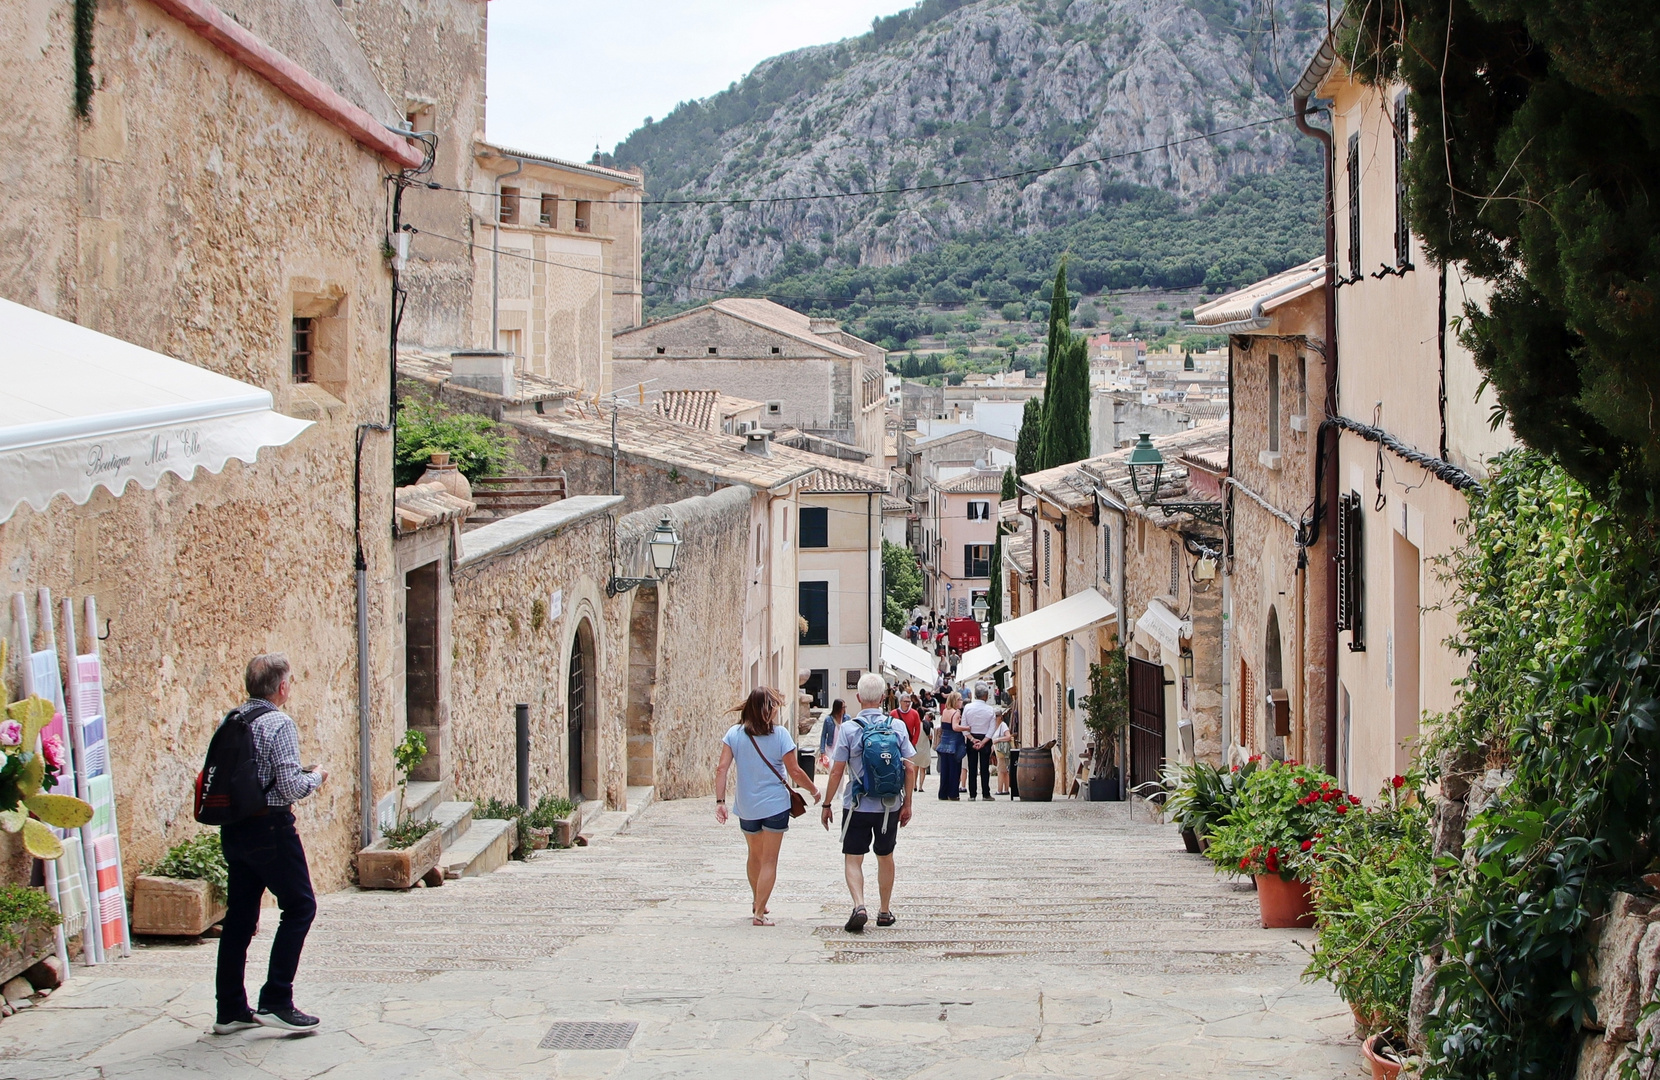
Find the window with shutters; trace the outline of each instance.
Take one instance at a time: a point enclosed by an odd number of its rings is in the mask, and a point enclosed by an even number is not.
[[[825,581],[800,581],[798,585],[798,610],[807,627],[800,634],[799,645],[827,645],[829,641],[828,613],[829,609],[829,583]]]
[[[963,577],[968,578],[982,578],[990,576],[992,545],[980,544],[973,544],[964,546],[964,564]]]
[[[1351,633],[1349,648],[1353,651],[1364,651],[1364,519],[1361,499],[1358,493],[1349,492],[1339,498],[1336,533],[1338,573],[1338,607],[1337,630]]]
[[[1360,203],[1361,191],[1359,134],[1350,135],[1348,143],[1347,164],[1348,210],[1348,259],[1351,278],[1358,280],[1363,276],[1361,244],[1361,214]]]
[[[1256,715],[1254,677],[1249,665],[1241,658],[1240,665],[1240,742],[1247,750],[1254,749],[1257,745],[1255,734],[1256,726],[1254,722]]]
[[[1170,595],[1179,600],[1179,592],[1181,572],[1180,546],[1174,538],[1170,543]]]
[[[517,224],[519,220],[519,212],[521,188],[503,185],[500,189],[500,195],[498,209],[498,220],[500,224]]]
[[[983,521],[990,520],[989,501],[976,500],[967,502],[967,520],[974,521]]]
[[[1043,581],[1046,586],[1050,584],[1051,548],[1051,533],[1046,528],[1043,533]]]
[[[1397,267],[1405,268],[1411,265],[1411,236],[1408,222],[1406,201],[1407,185],[1405,174],[1409,134],[1409,115],[1405,91],[1397,96],[1395,104],[1394,142],[1395,156],[1395,254]]]
[[[828,508],[820,507],[801,507],[799,514],[799,543],[802,548],[828,548]]]
[[[1103,524],[1100,529],[1103,541],[1102,569],[1101,574],[1103,581],[1110,586],[1113,571],[1112,533],[1110,525]]]
[[[1278,355],[1269,353],[1267,371],[1267,448],[1271,453],[1280,451],[1280,400],[1280,361]]]

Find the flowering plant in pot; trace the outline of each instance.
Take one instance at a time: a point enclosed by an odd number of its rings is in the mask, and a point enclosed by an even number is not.
[[[1316,915],[1316,939],[1304,979],[1327,978],[1355,1013],[1358,1035],[1367,1041],[1369,1059],[1380,1059],[1398,1069],[1404,1054],[1411,991],[1418,960],[1434,944],[1440,919],[1433,907],[1434,873],[1431,814],[1422,792],[1422,774],[1397,775],[1383,785],[1376,805],[1347,813],[1314,842],[1311,885]]]
[[[4,683],[0,681],[0,709],[6,718],[0,724],[0,826],[10,833],[21,833],[25,848],[36,858],[52,860],[62,856],[64,848],[49,827],[78,828],[92,819],[93,807],[72,795],[53,793],[59,785],[59,776],[67,761],[61,738],[56,733],[41,740],[41,732],[56,719],[56,708],[51,701],[35,696],[11,703]],[[7,653],[5,643],[0,641],[0,670],[4,669]]]
[[[1171,793],[1162,810],[1180,827],[1190,852],[1198,852],[1208,846],[1210,838],[1228,819],[1239,804],[1245,787],[1260,765],[1261,757],[1253,757],[1242,766],[1236,765],[1229,771],[1199,760],[1187,765],[1167,765],[1164,777],[1165,788]]]
[[[1264,927],[1311,926],[1314,917],[1307,887],[1316,858],[1313,849],[1316,840],[1360,805],[1359,799],[1343,791],[1331,777],[1318,770],[1293,762],[1266,762],[1246,781],[1237,807],[1213,835],[1206,854],[1219,869],[1230,874],[1252,876],[1256,882]]]

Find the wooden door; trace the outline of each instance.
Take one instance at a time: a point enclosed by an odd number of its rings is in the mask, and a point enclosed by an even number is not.
[[[1131,788],[1146,782],[1159,780],[1165,755],[1165,683],[1162,666],[1131,656],[1128,660],[1130,689],[1131,719],[1129,734],[1129,784]]]

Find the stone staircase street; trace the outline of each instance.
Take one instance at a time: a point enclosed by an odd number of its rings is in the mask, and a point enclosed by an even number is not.
[[[600,814],[589,847],[541,853],[493,872],[407,893],[347,891],[323,897],[299,977],[298,1003],[324,1017],[318,1036],[211,1035],[214,944],[144,946],[124,963],[77,973],[48,1003],[0,1023],[0,1075],[62,1079],[227,1078],[619,1077],[973,1078],[1144,1078],[1211,1076],[1258,1080],[1322,1080],[1366,1076],[1346,1008],[1327,985],[1301,982],[1306,932],[1260,930],[1250,888],[1213,875],[1204,860],[1183,853],[1173,828],[1132,820],[1122,804],[921,801],[916,821],[901,834],[896,928],[844,934],[847,904],[837,843],[807,816],[786,837],[772,928],[749,926],[742,843],[735,825],[716,826],[710,800],[631,805],[632,819],[619,832]],[[555,1021],[631,1021],[639,1026],[625,1050],[541,1049]],[[274,917],[273,911],[249,961],[254,985]]]

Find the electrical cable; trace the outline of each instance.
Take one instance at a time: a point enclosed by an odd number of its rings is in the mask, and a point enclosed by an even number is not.
[[[1293,114],[1286,114],[1170,140],[1160,144],[1121,151],[1095,158],[959,180],[849,192],[833,192],[786,196],[759,196],[747,198],[703,199],[574,200],[597,205],[642,206],[723,206],[746,207],[753,204],[787,203],[876,197],[933,191],[1011,180],[1097,165],[1149,153],[1153,153],[1192,143],[1267,126],[1295,118]],[[432,189],[479,195],[494,198],[496,193],[455,187],[430,182],[424,186]],[[561,167],[550,160],[549,167]]]

